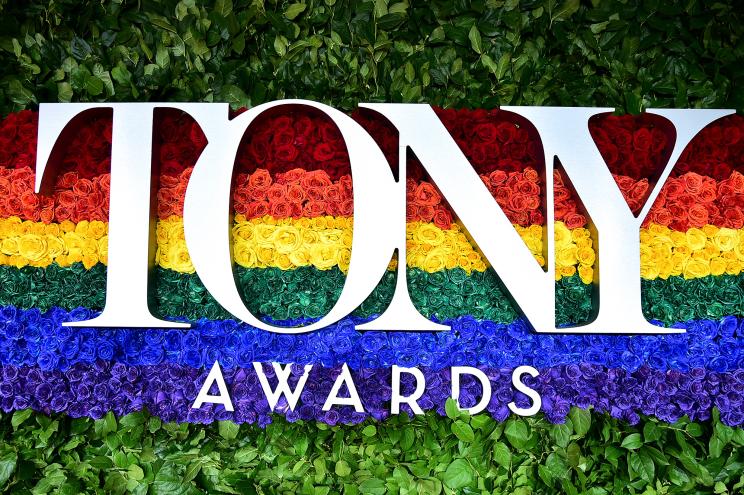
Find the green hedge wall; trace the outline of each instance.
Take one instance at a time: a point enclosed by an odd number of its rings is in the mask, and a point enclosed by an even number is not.
[[[448,403],[450,418],[429,414],[410,420],[405,414],[381,423],[368,423],[350,428],[300,422],[291,424],[279,418],[265,429],[223,421],[209,426],[166,423],[141,412],[117,419],[111,414],[99,420],[50,417],[27,410],[0,417],[0,486],[13,493],[113,493],[160,494],[235,493],[247,494],[266,493],[321,495],[332,493],[381,495],[387,493],[433,495],[445,493],[530,495],[563,493],[592,495],[735,494],[744,490],[744,430],[729,428],[716,420],[703,424],[684,421],[671,425],[647,417],[637,426],[624,425],[609,417],[574,408],[565,425],[553,425],[539,418],[512,418],[501,424],[484,415],[456,414],[454,402]]]
[[[622,111],[637,112],[646,107],[744,107],[744,43],[742,39],[744,11],[738,1],[593,0],[589,2],[576,0],[376,1],[311,0],[299,3],[254,0],[176,1],[39,0],[7,3],[0,9],[0,114],[43,102],[68,101],[222,101],[243,107],[281,98],[303,98],[321,101],[349,111],[360,101],[425,102],[447,107],[488,108],[503,104],[615,106]]]

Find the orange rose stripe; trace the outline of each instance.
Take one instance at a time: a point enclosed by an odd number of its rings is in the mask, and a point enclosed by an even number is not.
[[[351,177],[345,176],[333,182],[324,171],[306,171],[298,169],[272,176],[265,170],[260,169],[252,174],[238,174],[232,202],[236,212],[252,219],[269,215],[275,218],[313,218],[321,216],[350,216],[353,212]],[[110,176],[105,173],[90,180],[71,172],[58,177],[53,196],[42,196],[33,193],[34,174],[29,167],[15,169],[0,169],[0,219],[16,216],[25,220],[49,222],[107,220]],[[744,228],[744,175],[734,171],[728,179],[719,181],[692,173],[668,179],[644,224],[656,223],[683,232],[692,227],[702,228],[705,224],[736,229]],[[507,173],[496,171],[481,178],[512,223],[525,227],[545,223],[540,207],[541,188],[537,173],[529,168],[522,172]],[[450,229],[454,214],[434,186],[430,182],[408,180],[407,221],[431,222],[443,229]],[[163,219],[182,214],[186,186],[192,169],[188,168],[178,176],[162,175],[158,197],[158,217]],[[564,222],[570,228],[585,227],[586,220],[568,187],[564,186],[562,178],[556,171],[556,219]],[[647,180],[635,181],[629,177],[614,176],[633,211],[639,210],[649,188]]]

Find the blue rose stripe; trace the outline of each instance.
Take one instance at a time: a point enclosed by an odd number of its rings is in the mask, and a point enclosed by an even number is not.
[[[120,416],[146,408],[166,421],[210,423],[215,420],[231,420],[265,425],[271,421],[269,407],[253,369],[237,368],[223,372],[236,410],[228,413],[222,406],[206,405],[198,410],[190,408],[206,377],[206,370],[170,364],[155,366],[131,366],[98,361],[92,364],[77,364],[65,371],[43,371],[37,367],[0,366],[0,408],[6,412],[30,407],[44,413],[65,412],[73,417],[89,416],[97,419],[110,410]],[[728,373],[712,372],[697,368],[685,373],[674,371],[664,372],[644,366],[633,372],[588,364],[544,368],[536,379],[523,376],[523,381],[542,395],[542,413],[552,422],[563,422],[571,406],[592,407],[596,410],[636,424],[640,415],[650,415],[671,423],[686,414],[695,422],[710,419],[713,407],[719,408],[723,422],[734,427],[744,423],[742,404],[744,397],[744,370]],[[351,372],[366,412],[358,413],[349,406],[336,407],[327,412],[320,410],[340,369],[319,367],[313,367],[295,412],[289,410],[285,399],[281,399],[275,411],[293,421],[300,419],[322,421],[329,424],[362,422],[369,417],[381,420],[389,416],[390,382],[391,371],[387,369],[368,369]],[[521,407],[530,406],[527,397],[512,390],[510,369],[481,368],[490,378],[493,391],[487,410],[496,420],[505,420],[510,414],[507,404],[513,400]],[[420,408],[444,414],[444,405],[451,392],[450,369],[421,368],[426,379],[426,391],[419,401]],[[481,385],[467,374],[461,383],[461,405],[472,407],[480,397]],[[412,393],[415,387],[410,374],[403,374],[402,391],[404,395]],[[295,366],[294,378],[301,374],[301,366]],[[271,375],[270,366],[264,366],[267,375]]]
[[[522,320],[506,325],[465,317],[449,320],[454,330],[437,333],[403,332],[357,332],[353,325],[365,320],[351,317],[320,331],[298,335],[273,334],[232,320],[197,321],[191,330],[70,328],[60,325],[63,321],[88,319],[96,313],[84,308],[67,311],[56,307],[43,314],[37,309],[25,310],[4,306],[0,311],[0,363],[18,366],[38,366],[43,370],[65,370],[78,363],[91,363],[98,359],[133,365],[153,365],[169,363],[198,368],[208,367],[218,360],[224,368],[249,367],[253,361],[310,364],[321,364],[330,368],[346,362],[352,369],[389,367],[395,364],[406,367],[423,366],[436,370],[455,365],[486,366],[494,368],[512,368],[523,364],[541,368],[583,362],[633,371],[644,365],[655,369],[687,371],[695,367],[720,372],[744,369],[744,318],[728,316],[718,320],[694,320],[674,325],[687,330],[684,334],[647,336],[539,334],[530,331]]]

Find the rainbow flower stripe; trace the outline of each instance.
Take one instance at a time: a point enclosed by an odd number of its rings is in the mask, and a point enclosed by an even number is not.
[[[0,170],[0,408],[6,411],[30,407],[43,412],[64,411],[73,416],[99,417],[110,409],[121,415],[145,407],[167,420],[206,422],[223,419],[264,424],[270,421],[269,409],[251,366],[253,362],[314,364],[311,379],[295,412],[280,401],[277,411],[291,419],[315,419],[331,423],[357,423],[369,416],[379,419],[389,416],[390,366],[421,367],[428,381],[421,407],[442,412],[450,391],[448,366],[465,365],[483,368],[495,385],[488,411],[499,420],[508,416],[507,402],[527,400],[509,387],[511,369],[527,363],[542,371],[532,385],[543,395],[543,409],[550,421],[563,421],[570,406],[592,407],[635,423],[641,413],[672,422],[685,413],[695,420],[708,419],[714,406],[728,425],[744,424],[741,406],[744,386],[744,177],[740,163],[713,177],[701,175],[688,163],[666,183],[640,233],[641,283],[645,316],[655,324],[686,329],[686,334],[659,336],[544,335],[531,332],[512,306],[489,265],[456,222],[449,206],[414,163],[408,184],[407,273],[412,300],[423,315],[451,325],[453,330],[439,333],[357,332],[354,325],[380,315],[390,300],[395,284],[396,259],[374,293],[349,317],[319,332],[292,336],[268,333],[234,321],[208,294],[196,276],[183,240],[182,201],[196,151],[203,145],[192,128],[186,142],[171,128],[158,144],[162,169],[158,193],[157,264],[154,280],[156,314],[194,323],[192,330],[69,329],[62,322],[89,318],[102,309],[105,292],[109,174],[105,173],[106,137],[84,161],[69,155],[52,197],[33,195],[34,136],[20,132],[10,165]],[[235,276],[248,307],[260,318],[280,326],[300,326],[324,316],[339,297],[349,260],[353,225],[352,184],[342,146],[326,125],[322,137],[335,143],[321,152],[285,149],[280,166],[269,166],[269,151],[251,141],[239,160],[233,195]],[[556,172],[556,322],[562,326],[580,325],[592,316],[596,257],[586,215],[560,172]],[[503,209],[539,264],[544,265],[541,181],[531,146],[526,153],[507,163],[476,164],[481,178]],[[214,408],[189,409],[208,369],[218,359],[237,402],[234,415]],[[351,367],[367,412],[362,414],[345,407],[325,413],[319,409],[341,364]],[[633,212],[639,209],[650,185],[647,178],[612,170]],[[34,113],[11,114],[0,126],[0,133],[35,120]],[[463,404],[475,402],[481,386],[467,379],[463,386]],[[307,116],[290,116],[281,133]],[[91,128],[105,129],[105,122],[95,121]],[[164,125],[186,125],[176,119]],[[404,392],[413,386],[404,379]]]

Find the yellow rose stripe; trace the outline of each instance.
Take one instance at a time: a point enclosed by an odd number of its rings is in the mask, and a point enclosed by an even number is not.
[[[8,265],[20,268],[26,266],[45,267],[55,263],[64,267],[80,261],[88,269],[100,262],[107,263],[108,231],[108,224],[100,221],[82,221],[76,224],[68,220],[58,223],[45,224],[41,222],[23,221],[17,217],[0,219],[0,265]]]
[[[249,268],[277,267],[285,270],[308,265],[323,270],[337,266],[343,271],[348,270],[353,220],[348,217],[327,217],[291,219],[275,219],[271,217],[249,220],[238,214],[233,229],[235,259],[239,265]],[[688,279],[721,274],[738,275],[744,266],[744,229],[736,230],[711,226],[680,232],[653,224],[641,231],[641,275],[645,280],[680,275]],[[107,261],[107,223],[82,221],[77,224],[67,221],[57,224],[25,221],[12,217],[0,220],[0,265],[45,267],[54,262],[63,267],[80,261],[88,268]],[[407,226],[408,266],[422,269],[429,272],[459,267],[469,272],[486,270],[487,263],[469,242],[457,224],[448,229],[441,229],[430,223],[410,222]],[[589,231],[583,228],[570,230],[561,222],[555,222],[557,278],[578,274],[586,284],[592,281],[595,256]],[[161,267],[184,273],[193,273],[193,267],[185,247],[182,218],[175,216],[157,223],[157,262]],[[528,227],[514,226],[538,262],[543,266],[542,247],[543,227],[535,225]]]

